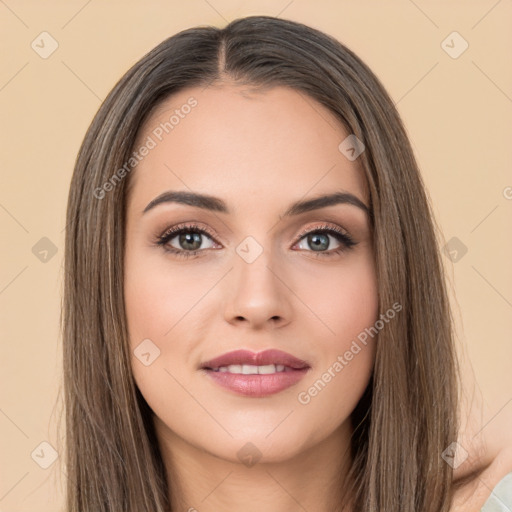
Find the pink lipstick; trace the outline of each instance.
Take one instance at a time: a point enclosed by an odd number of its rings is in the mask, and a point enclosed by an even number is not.
[[[227,353],[201,364],[201,369],[205,370],[211,379],[220,386],[237,394],[252,397],[265,397],[287,389],[302,379],[310,368],[308,363],[280,350],[271,349],[256,353],[245,350],[238,350]]]

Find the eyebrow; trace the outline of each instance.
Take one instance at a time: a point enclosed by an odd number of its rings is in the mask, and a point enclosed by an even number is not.
[[[143,214],[163,203],[175,203],[187,205],[221,213],[230,214],[230,210],[222,199],[209,195],[185,191],[166,191],[151,201],[142,212]],[[312,199],[304,200],[300,200],[290,205],[283,215],[284,217],[295,216],[307,212],[338,204],[348,204],[360,208],[371,218],[371,211],[361,200],[351,193],[345,192],[336,192],[334,193],[320,196]]]

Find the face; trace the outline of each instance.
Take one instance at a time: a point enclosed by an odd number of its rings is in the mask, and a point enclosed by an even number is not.
[[[364,391],[372,372],[375,340],[363,334],[378,318],[378,305],[370,223],[364,205],[369,205],[364,175],[357,159],[351,162],[337,147],[349,134],[328,110],[307,96],[283,86],[258,92],[233,85],[188,89],[163,102],[141,129],[135,149],[140,150],[141,160],[132,172],[126,218],[125,275],[125,298],[133,373],[137,386],[154,413],[157,433],[170,446],[182,443],[225,460],[239,462],[246,451],[257,453],[262,462],[288,459],[320,443],[346,436],[350,426],[349,416]],[[338,201],[291,208],[293,204],[338,193]],[[218,357],[237,350],[249,351],[242,360],[227,359],[207,364]],[[168,192],[190,193],[185,202]],[[261,359],[255,354],[277,349]],[[209,196],[201,202],[194,194]]]

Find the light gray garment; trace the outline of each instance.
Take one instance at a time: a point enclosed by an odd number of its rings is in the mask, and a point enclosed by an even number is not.
[[[512,512],[512,472],[506,475],[496,486],[482,508],[481,507],[481,512]]]

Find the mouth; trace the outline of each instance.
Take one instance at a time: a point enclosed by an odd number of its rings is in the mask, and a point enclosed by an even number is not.
[[[237,350],[220,356],[204,363],[200,366],[212,380],[223,388],[240,395],[252,397],[263,397],[280,392],[292,386],[304,377],[310,368],[308,363],[289,354],[278,350],[268,350],[257,353],[244,350]]]
[[[205,368],[207,369],[216,372],[249,375],[254,374],[263,375],[279,373],[287,371],[294,371],[294,369],[287,366],[278,364],[262,365],[258,366],[252,365],[245,365],[233,364],[228,366],[223,366],[216,368]]]

